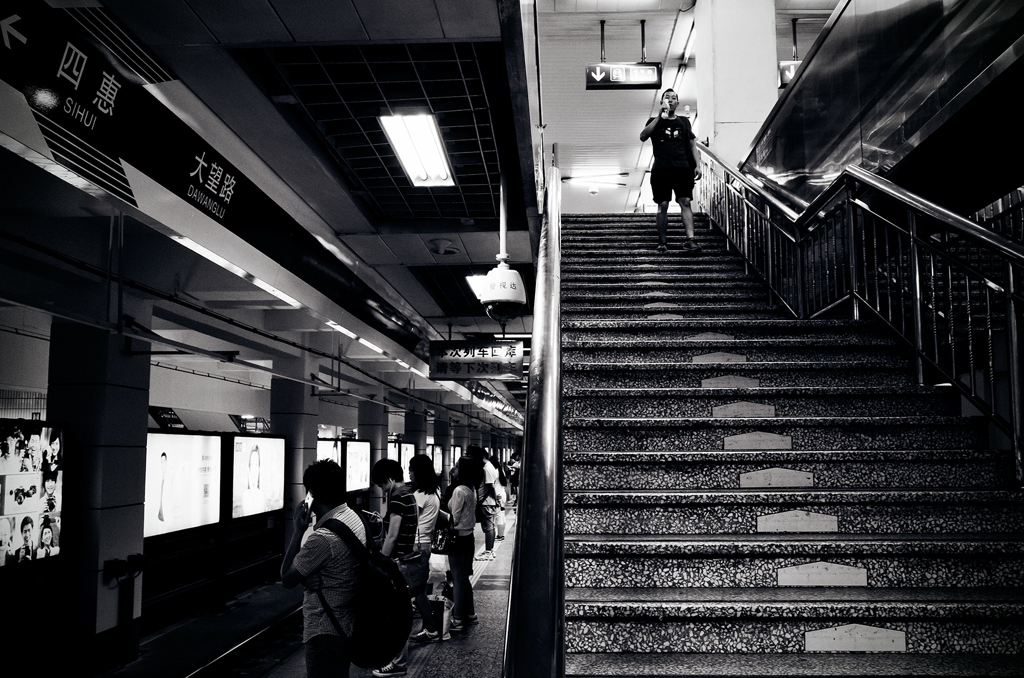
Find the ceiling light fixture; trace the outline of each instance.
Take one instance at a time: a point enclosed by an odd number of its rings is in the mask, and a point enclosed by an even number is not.
[[[382,354],[384,353],[383,349],[360,337],[357,339],[359,343],[376,352]]]
[[[325,323],[333,329],[353,339],[357,338],[357,335],[353,332],[342,326],[334,321],[329,320]]]
[[[401,114],[379,117],[380,123],[395,153],[398,157],[408,177],[414,186],[454,186],[455,184],[435,116],[428,114]]]

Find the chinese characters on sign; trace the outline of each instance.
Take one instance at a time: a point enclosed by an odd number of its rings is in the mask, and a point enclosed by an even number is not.
[[[86,70],[88,56],[69,41],[66,46],[58,67],[56,75],[70,82],[77,94]],[[115,76],[103,70],[102,79],[91,102],[102,114],[113,117],[116,98],[121,85]],[[98,116],[95,111],[80,103],[73,96],[65,97],[63,109],[71,118],[90,130],[94,130]]]
[[[230,202],[235,190],[236,182],[234,175],[226,172],[224,166],[214,161],[207,162],[205,150],[199,155],[195,156],[196,165],[194,170],[189,174],[193,179],[187,190],[188,197],[217,217],[223,219],[226,212],[226,207]]]
[[[430,377],[434,379],[449,380],[521,380],[523,373],[523,342],[495,342],[449,341],[447,342],[432,342],[430,352]]]

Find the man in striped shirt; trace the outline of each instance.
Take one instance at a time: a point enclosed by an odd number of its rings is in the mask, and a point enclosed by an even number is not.
[[[365,528],[359,516],[346,506],[346,473],[334,460],[321,460],[307,467],[303,476],[303,483],[308,492],[306,501],[300,502],[293,513],[293,529],[281,567],[282,583],[287,589],[302,584],[306,587],[303,598],[304,638],[308,678],[349,676],[350,656],[346,638],[340,637],[323,607],[316,591],[320,589],[344,632],[350,636],[353,631],[355,597],[358,583],[358,560],[341,539],[323,524],[332,517],[345,524],[360,541],[366,542]],[[317,520],[313,532],[303,545],[302,538],[315,513]]]
[[[382,489],[387,502],[387,508],[384,520],[386,532],[381,550],[381,554],[396,559],[410,589],[417,588],[420,573],[413,562],[418,526],[418,507],[412,488],[404,482],[404,474],[400,463],[392,459],[380,459],[371,470],[371,482]],[[399,655],[386,666],[373,671],[373,675],[378,677],[406,675],[407,669],[408,642]]]

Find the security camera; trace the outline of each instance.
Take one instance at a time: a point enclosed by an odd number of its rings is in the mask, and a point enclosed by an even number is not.
[[[501,261],[495,268],[488,272],[479,297],[481,302],[485,307],[486,314],[493,320],[503,325],[510,320],[519,316],[525,308],[527,302],[525,288],[522,278],[518,272],[511,269],[505,261]]]

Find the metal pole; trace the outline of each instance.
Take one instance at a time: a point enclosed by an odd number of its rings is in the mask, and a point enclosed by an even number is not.
[[[641,63],[645,63],[647,56],[646,50],[645,31],[645,20],[640,20],[641,30],[641,38],[642,54]]]
[[[847,227],[846,232],[847,241],[846,246],[847,271],[849,289],[852,305],[852,319],[856,320],[860,318],[859,305],[857,295],[858,281],[856,265],[855,231],[853,200],[853,183],[847,183],[846,210]]]
[[[799,18],[792,18],[792,57],[793,61],[798,60],[797,37],[797,23],[799,20]]]
[[[919,255],[917,241],[916,219],[912,210],[907,209],[908,228],[910,235],[910,261],[911,287],[914,335],[915,363],[916,377],[918,384],[924,384],[924,367],[922,357],[923,347],[922,285],[920,276]]]
[[[1011,408],[1012,414],[1011,419],[1012,447],[1015,459],[1016,478],[1018,485],[1024,484],[1024,450],[1021,445],[1024,440],[1024,389],[1019,343],[1020,337],[1018,322],[1018,310],[1014,294],[1016,283],[1014,267],[1012,261],[1007,261],[1005,279],[1007,302],[1007,342],[1009,350],[1009,369]]]
[[[605,20],[600,20],[601,36],[601,52],[600,59],[601,63],[605,63]]]

